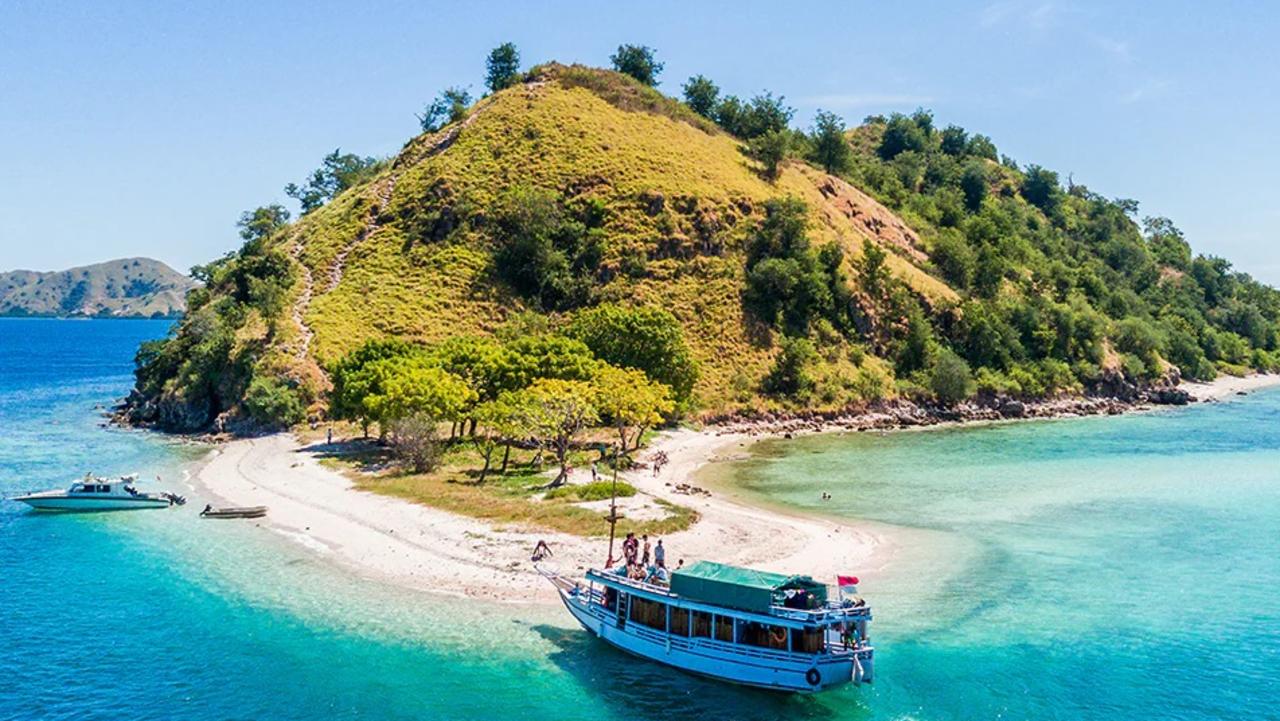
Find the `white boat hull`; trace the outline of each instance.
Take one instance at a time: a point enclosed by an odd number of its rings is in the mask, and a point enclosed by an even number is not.
[[[620,625],[612,615],[593,613],[597,607],[585,602],[585,597],[575,595],[561,587],[559,591],[566,608],[585,629],[613,646],[641,657],[669,665],[681,670],[729,682],[767,689],[804,693],[815,692],[855,680],[855,662],[853,656],[816,656],[806,659],[761,648],[744,655],[740,647],[706,638],[670,636],[637,623],[627,622]],[[870,681],[870,652],[858,664],[861,668],[857,681]]]
[[[68,512],[86,512],[120,510],[130,510],[154,508],[167,508],[172,504],[168,499],[156,497],[85,497],[75,498],[64,496],[45,496],[36,494],[15,499],[24,503],[39,511]]]

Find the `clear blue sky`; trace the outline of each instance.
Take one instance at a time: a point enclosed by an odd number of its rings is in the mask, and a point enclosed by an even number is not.
[[[0,1],[0,268],[52,269],[128,255],[154,256],[184,270],[237,246],[234,221],[243,209],[285,199],[281,186],[301,178],[335,147],[370,155],[393,154],[416,129],[415,112],[445,85],[463,84],[480,94],[485,53],[503,40],[517,43],[526,66],[549,59],[603,65],[619,42],[653,45],[666,65],[660,89],[673,94],[690,74],[706,73],[728,92],[748,96],[766,88],[786,96],[804,126],[818,107],[834,110],[853,123],[869,114],[930,107],[940,124],[954,123],[991,135],[1004,154],[1050,167],[1105,195],[1139,199],[1142,214],[1168,215],[1185,230],[1195,250],[1221,255],[1265,281],[1280,285],[1280,152],[1274,138],[1280,111],[1280,6],[1266,3],[1003,1],[985,3],[783,2],[498,3],[212,2],[205,4],[102,2],[66,3]]]

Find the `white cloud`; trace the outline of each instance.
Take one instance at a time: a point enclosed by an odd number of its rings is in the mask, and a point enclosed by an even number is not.
[[[1172,81],[1165,79],[1152,79],[1141,84],[1119,97],[1120,103],[1131,104],[1161,96],[1173,86]]]
[[[1027,2],[1020,0],[1003,0],[986,5],[979,16],[979,24],[983,27],[993,27],[1007,23],[1014,23],[1038,30],[1042,30],[1054,24],[1061,9],[1060,4],[1052,0],[1040,2]]]

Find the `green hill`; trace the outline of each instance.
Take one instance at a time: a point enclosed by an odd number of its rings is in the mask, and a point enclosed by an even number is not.
[[[189,314],[170,339],[141,350],[138,389],[130,403],[133,420],[193,431],[217,422],[326,412],[334,364],[372,339],[400,339],[429,346],[457,336],[502,336],[563,330],[583,309],[603,305],[662,308],[676,318],[699,371],[685,412],[709,416],[746,409],[843,408],[897,395],[953,401],[976,393],[1035,397],[1150,383],[1277,366],[1278,295],[1212,258],[1196,258],[1167,220],[1139,228],[1129,202],[1105,200],[1079,185],[1064,189],[1049,171],[1000,161],[990,140],[932,126],[931,116],[873,118],[844,137],[850,155],[828,174],[807,160],[818,157],[818,138],[789,130],[759,136],[787,139],[789,150],[774,176],[758,151],[716,123],[743,130],[713,111],[716,122],[622,74],[551,64],[528,72],[519,83],[476,102],[455,123],[411,139],[394,159],[341,170],[349,187],[289,225],[269,225],[238,254],[208,266],[208,285],[189,294]]]
[[[61,271],[43,272],[20,270],[0,273],[0,316],[73,316],[77,317],[170,318],[181,316],[185,309],[185,295],[196,283],[159,261],[146,258],[125,258]]]

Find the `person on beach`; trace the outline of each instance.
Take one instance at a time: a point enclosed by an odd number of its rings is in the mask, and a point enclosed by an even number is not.
[[[641,562],[641,566],[648,566],[650,561],[651,547],[647,534],[643,535],[643,550]]]
[[[549,546],[544,540],[540,539],[537,543],[531,558],[534,563],[542,560],[545,558],[553,556],[553,554]]]
[[[332,445],[333,441],[333,430],[331,426],[327,430],[327,445]]]
[[[591,474],[593,483],[598,481],[598,463],[594,460],[591,465]]]
[[[654,548],[654,562],[657,567],[665,570],[665,548],[664,550],[662,539],[658,539]]]

